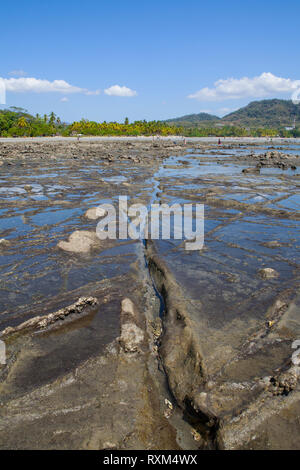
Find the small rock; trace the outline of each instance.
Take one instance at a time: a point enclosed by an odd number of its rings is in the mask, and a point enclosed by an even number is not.
[[[164,411],[164,415],[166,419],[169,419],[172,415],[172,410],[168,408]]]
[[[287,395],[296,388],[298,381],[298,372],[299,368],[298,367],[294,367],[294,369],[292,368],[280,375],[271,378],[270,381],[273,387],[274,387],[273,392],[274,395]]]
[[[275,270],[272,268],[263,268],[259,270],[258,273],[259,274],[261,278],[266,279],[270,279],[279,277],[279,273]]]
[[[260,172],[260,168],[256,167],[249,167],[251,168],[246,168],[242,170],[242,173],[247,174],[259,174]]]
[[[198,432],[194,429],[192,429],[191,433],[194,439],[194,440],[198,442],[202,440],[202,438],[199,432]]]
[[[87,253],[93,248],[99,245],[100,241],[95,233],[91,231],[74,231],[70,236],[68,241],[61,241],[57,244],[58,248],[63,249],[64,251],[76,253]]]
[[[159,338],[161,336],[162,332],[162,322],[160,318],[156,318],[151,324],[154,337],[157,338]]]
[[[1,239],[0,240],[0,248],[3,247],[9,246],[10,244],[11,243],[7,240],[3,238]]]
[[[105,442],[104,442],[102,447],[104,451],[105,450],[112,450],[117,449],[117,445],[116,444],[109,441]]]
[[[273,240],[275,241],[266,242],[264,245],[270,248],[274,248],[279,247],[281,246],[279,242],[277,240]]]
[[[84,215],[86,215],[84,216],[90,220],[95,220],[99,218],[99,216],[97,214],[97,208],[95,207],[93,208],[91,208],[86,211]]]
[[[134,318],[135,316],[134,307],[133,302],[128,298],[126,298],[122,300],[121,305],[122,312],[133,316]]]
[[[164,400],[164,401],[166,405],[167,405],[170,410],[173,410],[173,404],[167,399]]]
[[[298,366],[300,365],[300,349],[297,349],[292,355],[291,362],[292,360],[293,365]]]
[[[90,220],[97,220],[97,219],[106,215],[107,215],[107,211],[100,207],[94,207],[89,209],[85,212],[84,216]]]
[[[144,334],[142,330],[138,326],[133,323],[124,323],[121,328],[121,334],[119,340],[121,346],[125,352],[137,352],[140,348],[140,346],[144,339]]]

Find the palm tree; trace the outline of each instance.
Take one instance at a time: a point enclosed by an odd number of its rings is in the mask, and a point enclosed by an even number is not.
[[[55,113],[53,112],[51,112],[49,116],[49,120],[50,124],[54,125],[53,124],[55,123],[56,117]]]
[[[28,126],[28,123],[25,117],[20,117],[17,122],[18,127],[23,128]]]

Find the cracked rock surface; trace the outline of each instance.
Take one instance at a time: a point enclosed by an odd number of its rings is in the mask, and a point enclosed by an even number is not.
[[[0,365],[0,448],[9,449],[300,449],[300,422],[300,302],[299,298],[300,198],[300,145],[298,141],[228,140],[220,146],[213,140],[192,140],[185,145],[179,138],[166,140],[84,140],[80,141],[0,142],[0,224],[1,284],[0,339],[6,343],[6,364]],[[205,227],[204,247],[195,250],[185,249],[194,240],[133,240],[129,238],[99,240],[95,230],[102,213],[95,209],[102,204],[118,204],[118,195],[128,195],[129,204],[172,203],[204,203]]]

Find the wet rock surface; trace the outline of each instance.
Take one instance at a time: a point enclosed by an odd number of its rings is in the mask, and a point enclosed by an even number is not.
[[[22,332],[31,329],[36,329],[45,328],[54,323],[60,320],[65,320],[65,318],[71,315],[77,314],[81,314],[87,307],[95,306],[98,302],[96,298],[90,297],[81,297],[72,305],[61,309],[56,312],[45,315],[41,317],[34,317],[21,324],[16,327],[7,327],[0,333],[0,337],[3,338],[18,332]]]
[[[0,448],[174,449],[221,448],[229,449],[300,448],[299,427],[300,400],[298,343],[300,339],[299,292],[300,145],[293,141],[280,143],[281,150],[265,141],[255,142],[232,141],[219,146],[216,142],[195,140],[186,144],[176,138],[164,141],[6,142],[0,144],[1,175],[0,196],[1,313],[0,326],[6,344],[7,364],[0,366]],[[99,240],[96,235],[98,204],[116,202],[119,195],[127,195],[130,203],[203,203],[205,207],[205,242],[202,250],[185,250],[187,240],[147,240],[145,245],[138,240]]]

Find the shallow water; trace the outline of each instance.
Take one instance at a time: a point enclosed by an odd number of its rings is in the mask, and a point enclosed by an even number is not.
[[[8,247],[0,249],[1,264],[0,269],[1,286],[0,291],[0,329],[5,325],[20,322],[19,316],[26,315],[32,306],[44,303],[55,297],[61,296],[75,289],[82,288],[90,282],[111,278],[127,273],[129,264],[135,259],[136,248],[134,243],[124,244],[117,241],[115,251],[105,250],[87,255],[76,256],[62,252],[56,246],[60,240],[65,240],[74,230],[95,230],[97,221],[88,221],[84,216],[86,210],[99,204],[113,202],[122,190],[121,183],[129,179],[110,168],[101,168],[101,181],[98,167],[92,162],[81,168],[81,164],[75,166],[65,165],[58,170],[55,161],[52,168],[48,163],[41,162],[38,168],[30,165],[20,171],[18,167],[8,173],[1,169],[0,204],[0,238],[4,238],[11,243]],[[30,189],[24,189],[24,177]],[[129,173],[131,169],[122,167],[122,171]],[[141,184],[137,184],[135,189],[141,188]]]
[[[297,262],[297,250],[291,240],[299,238],[299,221],[287,222],[293,227],[288,231],[282,220],[268,219],[263,215],[251,216],[247,213],[240,215],[241,208],[228,207],[219,209],[206,200],[206,191],[214,191],[214,201],[234,201],[238,203],[290,212],[299,210],[299,184],[295,177],[300,171],[263,168],[260,175],[243,175],[242,170],[250,165],[242,157],[237,161],[230,161],[230,156],[266,151],[267,147],[218,148],[192,153],[188,150],[181,156],[167,156],[157,169],[138,167],[127,161],[107,166],[91,161],[83,162],[41,161],[39,165],[28,165],[22,168],[10,167],[8,173],[1,167],[0,194],[2,201],[0,211],[0,237],[10,241],[10,246],[0,252],[2,260],[0,270],[1,287],[0,296],[2,314],[0,320],[4,326],[11,316],[16,324],[18,317],[35,305],[82,287],[95,280],[107,279],[124,274],[136,255],[136,243],[125,244],[116,241],[115,245],[89,255],[73,255],[61,252],[56,246],[60,240],[66,240],[74,230],[95,230],[96,222],[87,220],[84,216],[86,210],[101,203],[115,202],[118,194],[129,195],[129,200],[142,199],[148,206],[155,201],[187,203],[198,199],[205,204],[205,233],[215,232],[205,240],[206,247],[214,253],[214,257],[229,271],[241,262],[246,250],[253,251],[251,260],[244,268],[252,277],[261,264],[267,264],[273,256],[273,264],[283,272],[284,279],[291,280],[292,274],[288,259]],[[182,250],[178,241],[161,241],[162,253],[178,247],[170,257],[184,267],[184,272],[189,269],[186,256],[180,261]],[[277,250],[263,249],[261,244],[273,237],[287,245]],[[296,151],[298,147],[294,145],[287,145],[285,151]],[[195,253],[187,259],[204,260]],[[230,240],[237,244],[237,248],[230,248],[228,244]],[[281,264],[275,260],[277,255],[282,259]],[[25,184],[32,187],[24,189]]]

